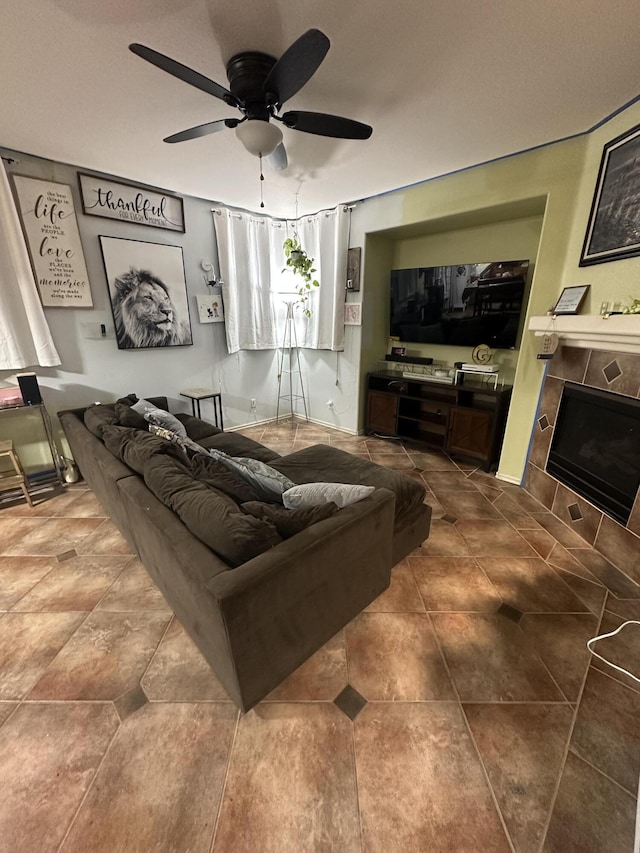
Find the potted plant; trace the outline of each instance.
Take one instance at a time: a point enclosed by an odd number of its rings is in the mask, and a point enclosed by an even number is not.
[[[293,237],[285,239],[283,247],[286,258],[286,266],[283,272],[288,269],[303,280],[296,289],[299,298],[296,304],[301,304],[305,316],[311,317],[311,311],[307,304],[311,288],[320,286],[319,281],[313,278],[313,274],[317,270],[313,267],[314,259],[309,257],[301,245],[298,235],[294,233]]]

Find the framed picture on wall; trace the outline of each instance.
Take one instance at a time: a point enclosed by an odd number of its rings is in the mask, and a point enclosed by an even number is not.
[[[358,326],[361,325],[361,302],[345,303],[344,308],[344,325],[354,325]]]
[[[222,299],[221,288],[217,289],[213,289],[209,295],[197,295],[196,298],[198,309],[198,317],[200,323],[224,323],[224,309]]]
[[[181,247],[106,236],[99,236],[117,340],[118,349],[136,349],[193,345],[192,339],[182,249]]]
[[[136,184],[132,184],[78,172],[78,178],[84,214],[88,216],[97,216],[136,224],[182,232],[185,231],[183,202],[181,198],[163,190]]]
[[[628,132],[605,144],[601,161],[588,224],[579,265],[583,266],[632,257],[640,254],[640,124]]]
[[[44,307],[89,308],[94,306],[75,210],[71,187],[66,184],[20,175],[13,175],[12,178],[23,229],[41,301]]]

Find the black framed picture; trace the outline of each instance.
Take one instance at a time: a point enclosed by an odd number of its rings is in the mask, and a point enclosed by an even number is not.
[[[193,345],[182,251],[181,247],[122,238],[99,236],[116,334],[118,349],[136,349]]]
[[[591,285],[572,286],[564,288],[552,312],[557,315],[564,315],[577,314]]]
[[[391,355],[404,357],[406,354],[406,347],[402,346],[395,346],[391,348]]]
[[[640,124],[605,145],[601,162],[579,266],[583,266],[632,257],[640,254]]]

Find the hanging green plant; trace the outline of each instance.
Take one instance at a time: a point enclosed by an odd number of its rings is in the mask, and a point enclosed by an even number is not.
[[[309,294],[312,288],[320,286],[319,280],[313,278],[313,274],[317,270],[313,267],[314,259],[309,257],[301,245],[297,233],[293,237],[285,239],[283,247],[286,258],[286,266],[283,271],[290,270],[303,280],[296,289],[299,298],[297,302],[302,308],[305,316],[311,317],[312,313],[308,305]]]

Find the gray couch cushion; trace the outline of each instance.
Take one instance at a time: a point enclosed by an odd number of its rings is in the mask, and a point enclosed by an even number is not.
[[[297,483],[322,482],[337,482],[366,485],[387,489],[395,494],[396,498],[395,512],[396,522],[422,505],[426,491],[425,485],[401,472],[397,472],[328,445],[317,444],[293,453],[272,462],[272,466],[283,473]]]
[[[220,432],[220,433],[198,441],[204,448],[220,450],[230,456],[247,457],[259,460],[268,463],[275,459],[279,459],[280,455],[261,444],[239,433],[229,432]]]
[[[99,404],[90,407],[86,409],[83,416],[84,424],[91,433],[98,438],[102,438],[104,427],[118,423],[118,416],[113,405],[108,405]]]
[[[181,448],[161,437],[137,429],[114,425],[104,427],[103,433],[103,441],[108,450],[123,461],[128,467],[140,474],[144,474],[145,464],[154,455],[168,455],[186,464],[188,460],[186,455]]]
[[[117,403],[114,408],[118,419],[118,425],[148,431],[148,424],[143,415],[138,412],[128,405],[121,403]]]
[[[175,512],[190,531],[230,565],[235,567],[262,553],[283,540],[272,523],[243,513],[232,499],[220,492],[194,479],[188,468],[177,460],[167,456],[159,455],[148,460],[144,469],[145,483],[158,499]]]
[[[247,481],[258,493],[260,500],[280,502],[283,492],[295,485],[290,479],[274,468],[261,460],[245,457],[232,457],[223,452],[216,449],[209,449],[209,454],[216,460]]]
[[[239,504],[249,501],[259,501],[260,497],[257,491],[248,482],[226,466],[215,460],[203,452],[193,455],[190,464],[190,470],[195,479],[209,487],[214,488],[225,494]]]
[[[131,393],[124,396],[115,401],[120,404],[131,406],[138,402],[138,398],[139,399],[135,393]]]
[[[202,439],[208,438],[215,435],[219,435],[222,431],[213,425],[189,414],[182,413],[178,413],[174,416],[184,425],[188,437],[194,441],[200,443]]]
[[[271,504],[260,501],[252,501],[241,504],[241,510],[258,518],[272,522],[283,539],[290,538],[315,523],[333,516],[338,510],[337,504],[327,503],[321,506],[291,510],[275,504]]]

